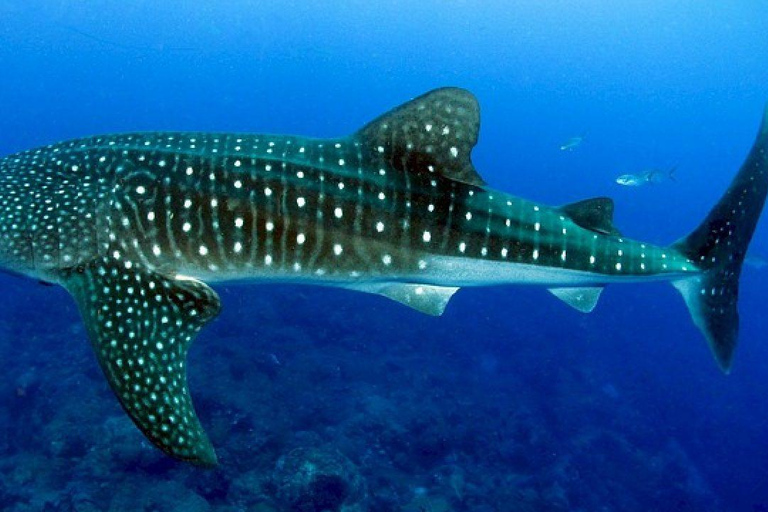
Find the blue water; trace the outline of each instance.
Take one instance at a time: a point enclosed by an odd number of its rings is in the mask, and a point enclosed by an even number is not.
[[[768,511],[768,321],[765,315],[768,270],[746,266],[741,285],[741,340],[732,374],[722,376],[674,289],[661,283],[609,287],[592,315],[577,314],[541,289],[513,287],[461,290],[440,319],[425,317],[381,298],[340,291],[284,286],[219,286],[225,310],[192,346],[189,368],[193,399],[223,463],[215,470],[201,470],[171,461],[148,445],[121,411],[101,375],[72,301],[62,289],[0,275],[0,509],[25,511],[42,510],[289,510],[285,487],[293,481],[289,457],[343,460],[348,487],[346,511],[673,510]],[[66,2],[0,0],[0,155],[87,134],[144,130],[191,130],[343,135],[415,95],[450,84],[476,93],[482,107],[481,138],[472,158],[484,179],[495,188],[556,205],[604,194],[616,200],[616,223],[627,236],[668,244],[694,228],[722,193],[750,147],[768,91],[768,6],[754,2],[648,1],[394,2],[98,1]],[[676,166],[678,182],[626,189],[613,183],[618,174]],[[763,218],[751,247],[752,254],[768,255],[768,222]],[[558,149],[569,137],[586,134],[585,141],[571,152]],[[296,510],[324,510],[307,502]]]

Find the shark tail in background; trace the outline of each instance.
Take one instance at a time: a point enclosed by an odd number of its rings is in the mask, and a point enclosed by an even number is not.
[[[672,282],[682,295],[695,324],[703,333],[719,365],[724,372],[729,373],[737,341],[739,326],[738,304],[739,278],[748,247],[762,211],[768,191],[768,107],[767,105],[755,143],[740,170],[725,193],[700,225],[686,237],[674,244],[673,248],[682,253],[697,264],[702,273],[692,278]]]

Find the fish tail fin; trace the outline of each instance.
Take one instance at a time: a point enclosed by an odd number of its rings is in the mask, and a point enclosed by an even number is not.
[[[678,169],[678,165],[677,164],[673,166],[668,170],[668,176],[671,181],[673,181],[677,182],[677,180],[676,173]]]
[[[695,277],[674,281],[674,285],[682,295],[694,322],[704,335],[721,369],[728,374],[730,370],[739,330],[738,301],[739,281],[742,265],[765,202],[768,191],[768,106],[766,106],[762,122],[755,142],[748,156],[727,190],[700,225],[686,237],[672,246],[695,262],[703,272]]]

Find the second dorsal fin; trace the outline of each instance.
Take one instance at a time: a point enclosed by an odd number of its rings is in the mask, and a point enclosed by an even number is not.
[[[605,197],[599,197],[584,200],[566,205],[561,207],[561,211],[570,217],[575,223],[584,228],[604,234],[621,235],[613,224],[613,220],[614,204],[612,199]]]
[[[470,184],[485,185],[471,162],[471,151],[477,141],[479,126],[479,106],[475,97],[468,91],[457,88],[443,88],[429,92],[386,113],[359,130],[354,136],[362,145],[366,158],[374,164],[381,163],[406,172],[433,173]]]

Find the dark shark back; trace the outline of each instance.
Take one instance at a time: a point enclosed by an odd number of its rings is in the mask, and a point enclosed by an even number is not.
[[[701,224],[685,238],[676,243],[674,247],[696,263],[704,272],[695,278],[678,281],[673,283],[683,296],[695,323],[705,336],[719,364],[724,371],[729,371],[737,342],[739,326],[738,304],[739,278],[746,253],[762,211],[768,191],[768,106],[754,145],[746,160],[726,192]]]

